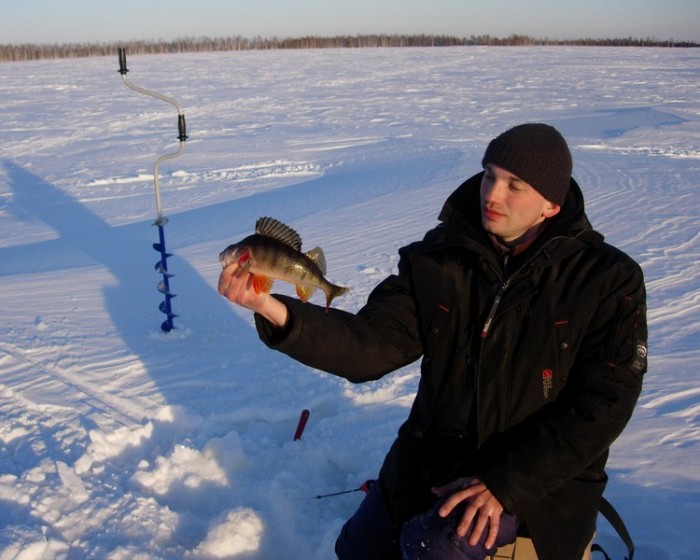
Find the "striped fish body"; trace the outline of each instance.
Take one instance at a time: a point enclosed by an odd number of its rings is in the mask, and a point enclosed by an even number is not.
[[[281,280],[293,284],[300,299],[305,303],[316,289],[320,289],[326,294],[326,309],[330,306],[333,299],[347,292],[348,288],[332,284],[325,278],[326,270],[325,256],[321,248],[317,247],[305,253],[301,252],[301,239],[298,233],[284,224],[272,218],[264,217],[257,220],[255,233],[228,247],[218,256],[223,268],[233,263],[240,264],[240,274],[249,272],[253,274],[253,286],[257,293],[267,292],[271,290],[274,280]]]

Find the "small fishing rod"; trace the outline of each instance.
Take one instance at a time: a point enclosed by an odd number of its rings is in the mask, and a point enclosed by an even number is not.
[[[361,492],[368,493],[371,488],[377,481],[370,479],[365,481],[361,486],[355,489],[347,490],[333,493],[318,495],[313,498],[315,499],[321,499],[343,495],[352,493]]]

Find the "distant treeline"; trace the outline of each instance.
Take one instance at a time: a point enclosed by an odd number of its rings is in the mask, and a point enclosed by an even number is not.
[[[0,62],[34,60],[57,58],[73,58],[114,55],[119,47],[125,47],[130,54],[151,54],[285,49],[421,47],[480,46],[584,46],[599,47],[603,46],[626,47],[700,47],[699,43],[684,41],[628,38],[618,39],[580,39],[568,40],[538,39],[524,35],[514,34],[506,38],[499,38],[488,35],[480,35],[461,38],[443,35],[366,35],[325,37],[309,36],[294,38],[261,37],[247,38],[238,36],[226,38],[184,38],[171,41],[129,41],[122,43],[17,44],[0,45]]]

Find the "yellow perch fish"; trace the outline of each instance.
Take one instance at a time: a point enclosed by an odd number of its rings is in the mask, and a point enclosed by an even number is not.
[[[256,293],[270,292],[275,278],[295,285],[297,294],[303,302],[307,301],[316,288],[321,289],[326,294],[326,310],[333,299],[347,292],[349,288],[338,286],[330,283],[324,276],[326,272],[325,256],[321,248],[317,247],[305,253],[301,252],[302,241],[298,233],[278,220],[268,217],[262,217],[256,222],[255,233],[228,247],[220,253],[219,260],[224,268],[233,263],[237,263],[241,268],[239,274],[250,272],[254,275],[253,284]]]

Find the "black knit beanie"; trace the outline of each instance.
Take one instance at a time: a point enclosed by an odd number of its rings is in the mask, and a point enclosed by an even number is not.
[[[490,142],[483,157],[482,166],[492,163],[509,171],[528,183],[546,199],[560,206],[564,204],[569,188],[572,170],[572,158],[566,142],[560,133],[551,126],[539,123],[529,123],[516,126],[504,132]]]

